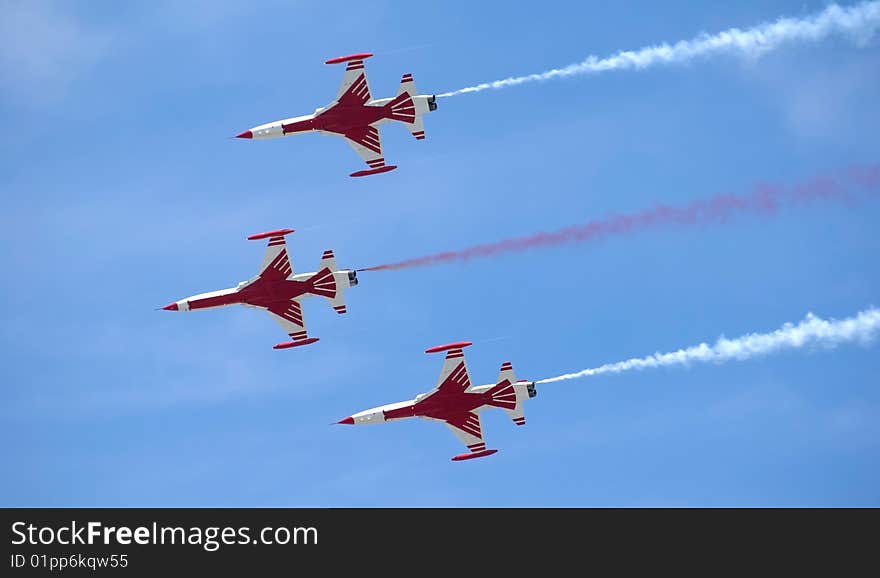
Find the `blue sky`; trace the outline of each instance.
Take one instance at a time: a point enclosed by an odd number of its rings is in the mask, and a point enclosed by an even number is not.
[[[322,341],[298,350],[271,350],[283,335],[268,316],[244,308],[176,315],[153,308],[194,293],[229,286],[254,274],[264,249],[246,235],[283,226],[298,229],[287,239],[296,270],[311,271],[325,248],[334,249],[341,266],[364,266],[577,223],[612,213],[749,189],[757,181],[795,182],[854,163],[876,162],[880,143],[880,45],[839,39],[786,47],[755,62],[722,56],[681,66],[573,78],[445,99],[426,121],[427,140],[418,143],[399,125],[382,131],[386,158],[401,168],[383,176],[349,179],[362,163],[341,140],[312,135],[261,143],[227,138],[261,122],[310,112],[333,97],[343,71],[322,61],[344,53],[373,51],[367,67],[374,96],[391,95],[402,72],[412,72],[420,92],[438,92],[648,45],[820,10],[823,2],[545,2],[539,7],[507,2],[369,3],[229,2],[4,2],[0,39],[0,195],[0,254],[3,258],[0,427],[4,437],[0,494],[4,506],[701,506],[880,505],[880,358],[874,345],[789,353],[747,362],[605,376],[544,386],[526,408],[528,426],[517,429],[501,411],[483,414],[484,434],[498,455],[461,464],[448,461],[462,449],[445,427],[417,420],[360,428],[327,425],[358,410],[410,397],[433,386],[442,360],[421,353],[428,346],[466,338],[473,381],[487,383],[509,358],[520,377],[537,378],[781,325],[810,312],[842,318],[879,301],[880,202],[851,207],[816,205],[717,227],[650,231],[628,237],[423,269],[363,274],[342,317],[315,299],[304,305],[310,332]]]

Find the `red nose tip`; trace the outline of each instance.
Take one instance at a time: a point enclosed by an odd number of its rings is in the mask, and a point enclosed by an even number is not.
[[[175,311],[179,310],[177,302],[167,305],[161,309],[163,309],[164,310]]]
[[[337,422],[337,424],[352,425],[355,423],[353,417],[350,416],[346,418]]]
[[[247,130],[243,132],[237,135],[236,134],[236,138],[251,139],[253,138],[253,134],[251,130]]]

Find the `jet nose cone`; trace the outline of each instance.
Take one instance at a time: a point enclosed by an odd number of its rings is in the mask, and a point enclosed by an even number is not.
[[[173,311],[177,311],[179,310],[178,303],[174,302],[162,308],[164,310]]]
[[[337,424],[352,425],[355,423],[353,417],[349,416],[337,422]]]
[[[253,134],[251,130],[247,130],[237,135],[236,136],[235,138],[251,139],[253,138]]]

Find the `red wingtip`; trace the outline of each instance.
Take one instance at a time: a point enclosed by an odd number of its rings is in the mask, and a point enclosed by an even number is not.
[[[457,342],[431,347],[425,350],[425,353],[435,353],[445,351],[452,349],[458,349],[470,346],[473,342],[460,341],[462,342]]]
[[[165,306],[162,308],[163,310],[174,311],[178,311],[179,309],[178,304],[175,302]]]
[[[451,458],[452,461],[461,461],[473,459],[483,457],[497,453],[498,449],[488,449],[477,452],[462,454],[457,455]]]
[[[235,138],[249,139],[253,139],[253,134],[251,130],[247,130],[237,135],[236,136]]]
[[[379,174],[391,171],[398,167],[395,165],[387,165],[378,168],[358,171],[350,174],[349,176],[354,177],[360,177],[372,175]]]
[[[320,340],[318,339],[320,338],[315,337],[297,341],[293,341],[280,343],[273,346],[273,349],[284,349],[302,346],[314,343]]]
[[[284,236],[294,232],[294,229],[281,229],[269,231],[251,235],[246,238],[249,240],[257,240],[271,237]]]
[[[325,64],[336,64],[345,62],[353,60],[363,60],[374,55],[371,53],[358,53],[349,55],[332,58],[326,61],[325,60]]]
[[[349,416],[335,423],[338,423],[336,424],[350,425],[354,425],[354,421],[353,417]]]

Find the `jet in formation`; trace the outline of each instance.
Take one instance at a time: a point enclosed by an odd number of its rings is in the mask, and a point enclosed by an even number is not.
[[[359,284],[355,270],[338,270],[332,250],[325,250],[316,272],[295,274],[287,250],[285,235],[292,233],[294,229],[281,229],[249,236],[249,240],[269,239],[258,274],[232,288],[195,295],[169,304],[162,309],[173,311],[191,311],[239,304],[250,307],[266,310],[288,335],[291,340],[274,345],[275,350],[306,345],[316,342],[320,338],[308,336],[303,316],[302,302],[306,297],[316,296],[326,298],[337,313],[343,314],[347,311],[344,296],[345,289]]]
[[[523,402],[538,395],[533,381],[517,380],[510,362],[503,362],[496,383],[472,387],[462,348],[469,346],[471,342],[458,342],[426,349],[426,353],[447,352],[436,386],[431,391],[420,394],[414,399],[377,407],[360,412],[340,420],[338,424],[355,425],[373,424],[407,418],[418,417],[443,422],[467,448],[468,452],[451,457],[453,461],[469,460],[494,454],[497,449],[487,449],[483,438],[479,412],[492,407],[504,409],[518,427],[525,424]]]
[[[275,121],[257,126],[238,134],[236,138],[249,139],[267,139],[312,132],[341,136],[368,165],[368,169],[354,172],[349,176],[358,177],[388,172],[398,167],[386,164],[380,138],[379,127],[384,123],[395,121],[403,123],[417,140],[425,139],[422,115],[437,109],[436,95],[418,95],[411,74],[404,74],[396,95],[392,98],[373,99],[364,69],[364,60],[373,54],[361,53],[326,60],[326,64],[346,64],[343,80],[335,100],[326,106],[319,108],[312,114]]]

